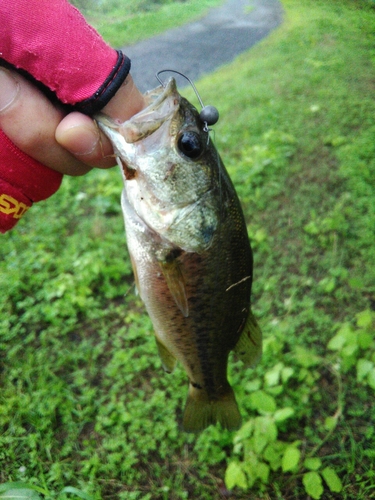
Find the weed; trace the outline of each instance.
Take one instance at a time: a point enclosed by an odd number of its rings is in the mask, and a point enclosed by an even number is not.
[[[105,0],[99,1],[75,0],[73,1],[82,11],[88,20],[101,34],[108,43],[115,47],[121,47],[161,33],[168,29],[176,27],[203,16],[207,10],[219,4],[221,0],[181,0],[177,1],[165,0]]]
[[[375,362],[374,333],[375,278],[374,263],[374,162],[375,102],[373,96],[373,2],[362,1],[284,0],[286,22],[269,38],[231,64],[197,83],[201,94],[219,107],[222,118],[217,125],[215,139],[240,195],[255,254],[253,308],[264,330],[264,354],[260,365],[252,371],[231,360],[229,373],[245,422],[236,434],[212,426],[198,436],[184,434],[178,427],[187,389],[184,375],[178,367],[173,377],[163,373],[156,351],[151,324],[135,291],[119,207],[120,177],[116,171],[96,171],[82,178],[66,179],[55,197],[33,207],[13,232],[2,236],[0,267],[0,383],[0,498],[14,489],[25,498],[166,499],[273,498],[372,498],[375,490],[373,408]]]

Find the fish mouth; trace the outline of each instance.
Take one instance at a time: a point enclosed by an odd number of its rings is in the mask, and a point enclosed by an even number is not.
[[[144,94],[144,98],[147,105],[145,108],[121,125],[120,130],[127,143],[132,144],[141,140],[155,132],[157,130],[178,111],[180,103],[181,97],[178,91],[175,79],[171,76],[163,87],[162,85],[152,90],[148,91]]]
[[[170,76],[166,83],[144,93],[143,96],[147,105],[147,107],[140,111],[137,115],[141,115],[149,110],[156,110],[165,99],[174,94],[176,94],[179,98],[179,95],[176,82],[174,78]]]
[[[149,136],[161,127],[165,122],[173,117],[178,110],[180,105],[181,97],[178,91],[175,79],[171,76],[166,83],[152,90],[145,92],[144,97],[146,107],[126,121],[122,123],[111,119],[103,113],[99,113],[95,116],[100,127],[107,135],[111,135],[111,131],[120,134],[127,144],[133,144]],[[113,141],[120,140],[114,136]]]

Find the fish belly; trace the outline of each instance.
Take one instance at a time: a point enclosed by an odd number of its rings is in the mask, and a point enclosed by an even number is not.
[[[232,276],[228,277],[223,267],[227,258],[222,262],[214,257],[216,252],[215,245],[210,251],[202,255],[194,253],[181,252],[176,258],[176,265],[179,269],[188,305],[188,314],[184,315],[172,294],[159,258],[161,247],[166,251],[166,244],[136,214],[124,195],[123,200],[127,239],[136,279],[138,290],[152,321],[164,367],[170,372],[174,367],[173,359],[178,360],[183,366],[188,375],[190,384],[183,422],[184,429],[188,431],[199,431],[218,420],[224,428],[234,429],[239,427],[241,419],[232,389],[227,380],[227,364],[229,352],[235,347],[241,332],[241,327],[247,314],[248,300],[245,292],[243,300],[238,300],[238,290],[230,289],[236,277]],[[244,281],[242,287],[248,287]],[[176,250],[171,246],[171,253]]]

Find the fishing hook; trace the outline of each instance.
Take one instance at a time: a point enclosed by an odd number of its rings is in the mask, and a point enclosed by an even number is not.
[[[219,118],[219,113],[216,107],[210,105],[204,106],[203,102],[201,98],[195,85],[191,79],[182,73],[176,70],[166,69],[165,70],[161,70],[156,73],[156,78],[163,87],[165,86],[164,83],[159,76],[161,73],[168,72],[176,73],[184,78],[189,82],[193,89],[197,97],[202,108],[201,112],[199,114],[201,120],[204,124],[204,131],[209,133],[209,126],[216,124]]]

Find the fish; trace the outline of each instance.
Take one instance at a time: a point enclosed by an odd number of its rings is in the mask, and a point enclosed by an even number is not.
[[[251,292],[253,273],[253,257],[242,209],[234,187],[217,150],[211,139],[207,123],[203,123],[196,108],[179,93],[175,80],[172,76],[166,83],[144,94],[146,107],[127,121],[119,123],[102,114],[96,116],[98,125],[111,141],[123,176],[122,208],[125,224],[126,238],[135,278],[136,287],[152,322],[156,338],[157,349],[165,371],[171,373],[178,361],[187,373],[189,385],[182,423],[183,431],[200,432],[210,425],[218,423],[225,429],[234,430],[241,426],[241,417],[233,389],[228,382],[227,371],[229,354],[232,350],[247,366],[254,366],[262,354],[262,334],[251,308]]]

